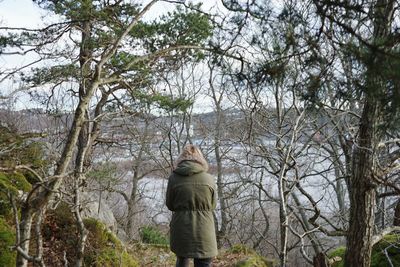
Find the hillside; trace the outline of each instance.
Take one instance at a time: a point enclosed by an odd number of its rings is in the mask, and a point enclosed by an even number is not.
[[[84,219],[85,225],[89,232],[84,254],[84,266],[115,267],[113,266],[134,267],[140,266],[145,267],[157,267],[174,266],[175,256],[169,249],[166,236],[156,229],[149,227],[147,232],[142,235],[142,240],[125,244],[118,239],[104,224],[92,218]],[[56,210],[49,210],[46,219],[42,224],[43,246],[43,259],[46,266],[71,266],[75,261],[76,257],[77,235],[77,230],[72,214],[65,204],[60,204]],[[241,245],[236,245],[229,249],[221,250],[214,262],[215,267],[229,266],[256,267],[270,267],[274,266],[272,261],[268,261],[261,257],[251,250]],[[0,215],[0,266],[15,266],[15,252],[8,249],[14,245],[15,239],[15,230],[12,221],[10,219],[3,219]]]

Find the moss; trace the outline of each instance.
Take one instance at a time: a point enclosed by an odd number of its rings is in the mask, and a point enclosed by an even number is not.
[[[332,267],[343,267],[344,265],[344,264],[343,260],[346,248],[347,247],[341,246],[340,246],[330,253],[328,256],[333,262]]]
[[[48,163],[44,158],[44,148],[43,150],[44,145],[42,143],[38,142],[30,142],[32,143],[25,144],[25,145],[21,150],[23,149],[23,153],[19,153],[19,161],[23,164],[27,164],[33,167],[34,168],[43,168],[47,167]]]
[[[0,172],[0,190],[4,192],[8,192],[15,195],[19,193],[17,192],[20,190],[27,192],[31,189],[31,184],[26,180],[25,176],[20,173],[17,172],[9,173]]]
[[[129,251],[136,259],[140,259],[140,266],[152,266],[156,267],[175,266],[176,259],[176,255],[170,250],[169,246],[156,244],[147,244],[140,242],[132,242],[128,247]]]
[[[267,260],[260,256],[254,255],[246,259],[239,262],[234,266],[237,267],[273,267],[272,262],[267,261]]]
[[[29,166],[33,169],[45,170],[50,166],[50,162],[45,157],[45,148],[44,143],[34,141],[33,138],[42,137],[44,136],[41,134],[29,133],[21,135],[16,133],[13,129],[9,129],[6,127],[0,126],[0,150],[4,150],[7,152],[0,154],[0,165],[3,167],[14,167],[18,165],[25,165]],[[23,175],[27,181],[33,184],[39,181],[35,175],[27,170],[22,172]]]
[[[32,187],[32,186],[27,180],[25,176],[21,173],[17,172],[13,172],[8,175],[9,182],[13,185],[19,190],[26,192],[30,191]]]
[[[383,239],[374,246],[372,255],[371,260],[371,267],[380,266],[380,267],[400,266],[400,249],[398,245],[400,244],[400,235],[390,234],[384,237]],[[393,265],[390,265],[389,261],[385,254],[385,249],[389,257]]]
[[[102,250],[95,256],[97,257],[89,257],[92,259],[89,266],[113,267],[115,266],[138,267],[139,265],[127,252],[123,251],[122,252],[112,248],[107,248]]]
[[[244,245],[242,244],[236,244],[232,246],[229,251],[230,253],[239,254],[244,254],[246,255],[255,253],[255,252]]]
[[[7,223],[4,219],[0,217],[0,266],[15,266],[16,262],[16,252],[13,251],[9,248],[15,244],[15,233],[13,229]]]
[[[400,266],[400,251],[399,246],[400,240],[400,236],[395,234],[389,234],[384,237],[381,241],[374,245],[371,257],[371,267],[389,267],[391,266],[387,258],[385,254],[385,248],[387,252],[393,265],[392,266]],[[344,257],[346,249],[345,247],[339,247],[333,251],[329,254],[329,258],[334,261],[332,267],[344,267]]]
[[[25,176],[19,172],[12,172],[8,173],[4,172],[0,172],[0,216],[8,217],[12,217],[12,207],[9,199],[8,194],[10,194],[14,196],[18,196],[20,191],[27,192],[31,190],[32,186],[27,180]]]
[[[246,258],[239,261],[234,265],[237,267],[270,267],[274,266],[274,261],[266,259],[258,254],[253,250],[249,248],[242,244],[236,244],[230,248],[228,252],[228,253],[242,255],[246,255],[247,257]]]
[[[103,223],[96,219],[92,218],[88,218],[83,220],[86,228],[90,233],[91,237],[93,238],[92,241],[93,245],[99,247],[106,246],[107,244],[111,244],[115,247],[119,249],[122,249],[123,247],[122,243],[111,231],[107,230],[106,226]]]

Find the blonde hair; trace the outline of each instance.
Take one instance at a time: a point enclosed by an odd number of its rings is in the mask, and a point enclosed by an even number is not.
[[[208,168],[208,164],[203,155],[201,151],[197,146],[190,144],[187,145],[186,144],[178,158],[176,160],[175,165],[175,169],[181,162],[186,161],[194,161],[202,165],[207,172]]]

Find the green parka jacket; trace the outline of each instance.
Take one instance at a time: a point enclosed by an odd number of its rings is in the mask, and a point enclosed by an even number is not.
[[[170,245],[171,249],[177,256],[189,258],[210,258],[218,255],[215,228],[213,213],[216,206],[217,196],[216,185],[212,176],[206,172],[202,165],[194,161],[190,161],[186,160],[181,162],[173,172],[169,178],[166,196],[166,206],[173,212],[170,224]]]

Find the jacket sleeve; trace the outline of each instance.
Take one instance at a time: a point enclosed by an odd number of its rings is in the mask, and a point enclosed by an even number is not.
[[[214,182],[211,185],[212,201],[211,199],[212,203],[211,203],[212,205],[212,209],[215,210],[217,205],[218,195],[218,189],[216,184],[213,179],[212,181]]]
[[[166,193],[166,205],[169,210],[173,211],[172,195],[172,191],[171,180],[169,177],[168,182]]]
[[[217,205],[217,201],[218,197],[217,196],[218,192],[217,194],[217,188],[214,187],[212,190],[212,209],[215,210]]]

